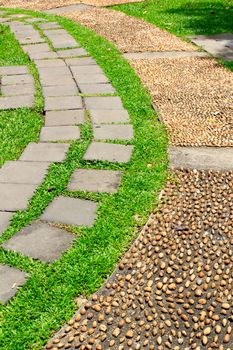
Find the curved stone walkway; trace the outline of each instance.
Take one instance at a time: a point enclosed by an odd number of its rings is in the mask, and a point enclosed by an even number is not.
[[[93,129],[93,139],[84,156],[84,160],[102,161],[126,163],[130,160],[134,147],[130,145],[117,144],[116,141],[129,141],[133,139],[133,131],[127,111],[125,110],[119,97],[115,95],[115,90],[102,70],[74,38],[55,22],[48,22],[42,19],[35,21],[18,15],[16,20],[10,16],[10,21],[5,18],[3,24],[9,26],[21,45],[23,50],[36,65],[44,99],[44,109],[45,125],[41,130],[39,143],[29,143],[18,161],[7,161],[0,170],[0,225],[1,233],[7,229],[14,212],[27,209],[28,202],[45,178],[51,163],[64,161],[70,146],[70,142],[81,139],[79,125],[85,123],[85,112],[89,113]],[[58,196],[47,208],[42,215],[39,222],[34,222],[3,243],[2,247],[7,250],[18,252],[26,256],[46,262],[51,262],[57,259],[72,245],[74,236],[66,231],[52,225],[56,223],[78,226],[93,226],[96,218],[98,203],[88,200]],[[102,169],[76,169],[68,185],[70,191],[104,192],[109,193],[116,192],[121,182],[122,172]],[[25,282],[27,276],[22,277],[23,272],[1,265],[0,276],[1,285],[0,290],[0,299],[5,302],[14,295],[18,286]],[[11,72],[15,74],[28,70],[24,67],[3,68],[2,72]],[[44,35],[40,36],[39,28]],[[8,108],[14,108],[12,103]]]

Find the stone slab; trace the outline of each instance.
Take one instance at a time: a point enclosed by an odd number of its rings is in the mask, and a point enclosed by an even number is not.
[[[69,68],[66,66],[58,67],[54,67],[50,66],[52,67],[38,67],[38,71],[41,78],[57,76],[66,76],[68,75],[72,77],[72,75]]]
[[[223,34],[211,35],[209,36],[205,35],[189,36],[189,39],[194,43],[199,46],[201,46],[204,50],[208,52],[214,56],[222,58],[229,61],[233,60],[233,34],[231,33],[221,33]]]
[[[111,84],[105,83],[101,84],[94,84],[88,83],[90,84],[80,84],[78,85],[81,92],[81,93],[86,94],[102,94],[115,93],[116,91]]]
[[[76,41],[71,35],[67,33],[67,31],[62,28],[60,29],[48,30],[44,30],[44,34],[48,37],[52,44],[54,48],[58,49],[61,48],[70,48],[80,46],[80,44],[76,42]]]
[[[52,51],[47,43],[42,43],[40,44],[36,44],[24,45],[22,48],[24,52],[29,53],[35,53],[48,52]]]
[[[173,58],[192,57],[207,57],[207,55],[205,52],[191,51],[169,51],[161,52],[155,51],[157,52],[138,52],[126,53],[122,55],[127,59],[131,60],[132,59],[144,59],[163,58]]]
[[[67,84],[65,85],[48,86],[44,86],[42,89],[43,95],[45,97],[66,96],[76,96],[78,92],[77,87],[75,84]]]
[[[58,73],[57,75],[49,75],[46,77],[40,78],[41,85],[44,87],[47,86],[58,86],[69,85],[77,88],[74,80],[73,79],[71,74],[67,75],[62,75],[61,77]],[[78,93],[78,90],[77,91]]]
[[[71,5],[59,7],[51,9],[50,9],[44,12],[51,14],[57,14],[57,15],[65,13],[73,13],[75,11],[90,9],[91,7],[90,5],[82,4],[74,4],[76,5]]]
[[[75,48],[77,49],[60,50],[57,51],[58,56],[62,58],[76,57],[79,56],[87,56],[88,54],[86,50],[82,48]]]
[[[43,60],[45,59],[39,60],[35,60],[35,62],[36,66],[41,68],[52,67],[52,68],[57,67],[65,67],[66,65],[64,61],[65,60],[63,60],[59,58],[55,59],[51,59]]]
[[[77,74],[79,75],[74,75],[74,79],[76,80],[77,84],[81,84],[98,83],[108,83],[109,81],[109,79],[103,74]]]
[[[84,99],[88,110],[89,109],[105,109],[112,110],[110,109],[116,110],[120,109],[119,110],[123,109],[123,106],[120,98],[116,96],[110,96],[106,97],[85,97]]]
[[[176,168],[199,169],[210,170],[214,170],[231,171],[233,168],[233,148],[229,147],[230,148],[204,147],[169,147],[169,154],[170,166]]]
[[[85,160],[98,161],[103,161],[114,162],[125,163],[129,161],[131,157],[133,150],[133,146],[129,145],[112,144],[108,143],[100,142],[92,142],[88,148],[85,154],[83,159]]]
[[[27,18],[26,21],[32,23],[40,22],[44,22],[47,20],[43,18]]]
[[[60,258],[63,253],[73,244],[74,236],[66,231],[66,230],[51,226],[45,223],[39,222],[34,222],[17,233],[10,239],[4,243],[3,242],[3,247],[7,250],[15,251],[32,258],[40,260],[46,262],[52,262]]]
[[[125,109],[120,110],[116,110],[108,109],[110,110],[100,109],[89,109],[89,111],[91,118],[93,124],[98,124],[117,123],[126,123],[130,121],[130,119],[128,113]]]
[[[122,176],[122,172],[109,170],[84,169],[77,169],[73,174],[67,189],[71,191],[76,191],[81,190],[79,191],[98,192],[103,192],[112,193],[117,192]]]
[[[25,184],[37,184],[37,185],[41,184],[48,170],[48,163],[38,162],[11,161],[6,161],[0,170],[0,183],[4,183]]]
[[[9,85],[26,84],[34,84],[34,79],[32,75],[28,74],[23,74],[19,75],[11,75],[3,76],[1,80],[1,84],[4,85]]]
[[[93,129],[94,139],[97,140],[131,140],[133,137],[133,129],[131,125],[94,125]]]
[[[0,75],[15,75],[28,74],[29,72],[28,67],[26,66],[4,66],[0,67]]]
[[[13,96],[28,95],[32,95],[32,97],[35,93],[35,88],[34,84],[19,84],[17,85],[5,85],[1,87],[1,91],[3,95],[8,96]]]
[[[0,300],[2,304],[6,304],[8,300],[10,300],[17,292],[20,286],[21,286],[26,282],[27,276],[24,272],[15,268],[11,267],[7,265],[1,264],[0,267]]]
[[[36,185],[28,184],[18,184],[4,183],[0,183],[0,211],[10,211],[25,210],[27,207],[29,199],[32,197],[35,191],[37,186]]]
[[[14,214],[10,212],[0,212],[0,235],[5,231],[10,224],[10,222]]]
[[[31,60],[36,60],[47,59],[45,60],[50,59],[54,59],[58,58],[58,57],[57,53],[56,53],[52,51],[46,51],[48,52],[44,51],[46,52],[42,52],[32,53],[28,54]]]
[[[57,141],[62,141],[75,140],[80,139],[80,131],[78,127],[76,126],[52,126],[48,127],[42,127],[40,135],[40,141],[44,142]]]
[[[71,198],[67,197],[59,196],[47,207],[45,211],[41,217],[41,221],[42,220],[61,223],[69,225],[80,226],[85,226],[92,227],[96,218],[97,204],[93,201],[76,198]]]
[[[34,103],[34,96],[32,95],[19,95],[15,96],[8,96],[0,97],[0,109],[4,110],[9,109],[14,109],[26,107],[33,107]]]
[[[60,144],[52,143],[51,144],[45,143],[29,143],[28,145],[22,154],[20,158],[21,161],[45,162],[61,162],[65,160],[66,154],[69,148],[69,144],[64,143]]]
[[[84,65],[80,66],[71,66],[71,70],[74,75],[85,74],[103,74],[103,70],[97,65]]]
[[[46,112],[45,119],[45,126],[49,126],[68,125],[75,125],[82,124],[86,121],[85,120],[84,110],[68,110],[64,111],[50,111]]]
[[[47,23],[42,23],[37,25],[42,29],[46,30],[53,29],[57,29],[62,27],[56,22],[45,22]]]
[[[69,66],[76,66],[91,65],[95,65],[96,63],[96,62],[93,58],[89,57],[81,57],[77,58],[69,58],[65,59],[66,64]]]
[[[82,100],[80,96],[63,96],[59,97],[49,97],[45,98],[45,108],[44,106],[45,111],[58,110],[64,110],[81,109],[82,107]]]

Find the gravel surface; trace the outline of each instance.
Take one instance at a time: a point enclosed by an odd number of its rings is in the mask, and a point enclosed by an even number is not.
[[[162,120],[166,125],[168,130],[170,141],[173,145],[182,146],[233,146],[233,84],[232,73],[217,63],[214,59],[191,57],[189,58],[162,59],[130,60],[131,65],[133,66],[144,84],[148,89],[153,98],[154,103]]]
[[[71,14],[66,14],[65,16],[82,24],[93,30],[98,34],[104,37],[115,44],[121,52],[134,52],[157,51],[197,51],[194,45],[185,42],[169,33],[141,20],[124,14],[118,11],[99,8],[93,8],[93,9],[81,11],[77,11]]]
[[[231,350],[233,346],[233,280],[232,276],[233,258],[233,199],[232,195],[233,181],[233,172],[183,171],[179,169],[171,178],[163,192],[162,203],[158,209],[151,217],[141,234],[129,252],[124,256],[115,273],[98,293],[80,309],[76,315],[48,345],[45,349],[112,349],[116,350],[134,349],[163,350],[167,349],[178,350],[215,350]]]

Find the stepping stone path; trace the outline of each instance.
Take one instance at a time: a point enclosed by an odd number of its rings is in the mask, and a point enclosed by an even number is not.
[[[72,141],[81,140],[80,125],[84,124],[86,111],[90,114],[94,132],[94,140],[125,140],[129,141],[133,139],[133,131],[128,114],[118,96],[101,96],[101,94],[116,94],[115,90],[102,70],[97,64],[72,36],[56,22],[49,22],[41,18],[28,18],[24,16],[13,15],[0,20],[2,24],[9,26],[24,51],[35,64],[37,69],[44,99],[44,111],[45,125],[41,130],[39,143],[30,142],[21,155],[18,161],[7,161],[0,170],[0,235],[8,228],[14,213],[18,210],[26,210],[29,201],[46,176],[51,163],[64,161]],[[64,252],[72,246],[75,236],[64,229],[58,228],[56,224],[93,227],[97,216],[98,203],[90,200],[61,196],[57,196],[45,210],[38,221],[32,223],[18,232],[2,244],[3,249],[23,254],[28,257],[50,263],[60,258]],[[18,67],[0,67],[1,86],[4,97],[0,97],[0,109],[27,107],[33,107],[35,90],[33,77],[29,74],[28,67],[20,66]],[[74,191],[114,193],[118,191],[123,173],[120,171],[104,170],[102,165],[100,169],[75,169],[67,188],[70,191]],[[124,163],[130,161],[134,146],[105,142],[98,142],[92,141],[82,160],[88,160],[87,166],[91,166],[91,161],[103,161]],[[27,277],[25,273],[3,264],[0,268],[0,299],[5,303],[14,295],[18,287],[25,283]],[[88,96],[97,93],[98,97]]]

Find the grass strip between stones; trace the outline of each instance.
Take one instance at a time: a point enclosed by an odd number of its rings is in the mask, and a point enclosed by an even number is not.
[[[92,32],[69,20],[57,17],[44,15],[47,19],[52,20],[56,19],[91,55],[103,69],[117,91],[130,115],[134,129],[135,137],[133,142],[135,148],[132,160],[126,165],[103,162],[84,162],[82,158],[85,151],[92,138],[91,126],[88,120],[81,128],[82,139],[72,143],[65,161],[61,164],[52,164],[47,177],[30,202],[27,210],[15,213],[12,224],[2,237],[1,243],[13,235],[20,229],[39,217],[42,212],[57,194],[71,195],[65,189],[67,184],[74,169],[88,167],[110,169],[119,169],[124,171],[123,181],[118,193],[110,195],[104,194],[88,194],[84,192],[77,192],[72,195],[99,201],[98,212],[98,218],[93,228],[87,228],[65,227],[78,237],[70,250],[65,253],[61,259],[50,265],[38,262],[14,253],[0,250],[0,262],[19,268],[30,273],[30,277],[14,299],[5,306],[1,306],[1,331],[0,336],[1,350],[41,349],[53,332],[72,316],[76,308],[74,298],[80,295],[87,297],[101,286],[103,282],[112,272],[115,265],[132,240],[146,221],[149,214],[156,206],[158,202],[158,194],[163,186],[167,176],[167,138],[164,126],[159,122],[151,105],[151,100],[134,71],[120,54],[114,46]],[[35,16],[42,17],[40,13],[10,10],[9,13],[27,13]]]

